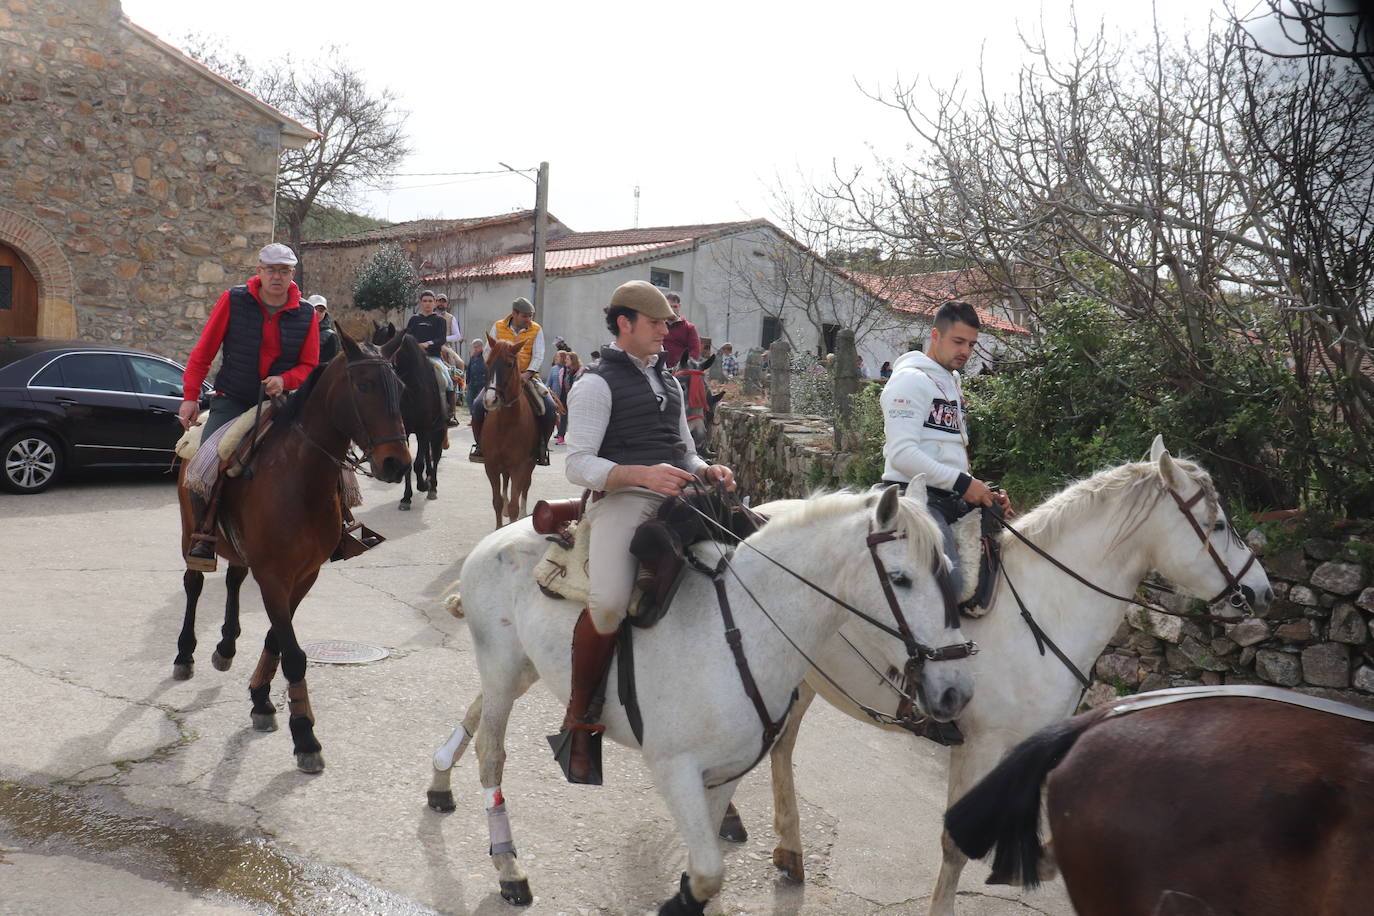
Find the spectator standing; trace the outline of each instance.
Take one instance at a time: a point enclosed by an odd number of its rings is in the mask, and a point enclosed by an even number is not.
[[[739,368],[738,359],[734,351],[732,343],[726,342],[720,347],[720,360],[723,372],[728,377],[733,378],[739,374]]]
[[[328,311],[327,300],[323,295],[315,294],[306,300],[315,310],[319,323],[319,364],[323,365],[332,360],[339,350],[338,332]]]
[[[880,368],[880,375],[881,379],[886,380],[891,377],[893,370],[892,363],[889,361],[885,361]]]
[[[681,316],[681,300],[677,292],[668,292],[665,297],[677,318],[669,323],[667,335],[663,342],[664,365],[671,371],[676,369],[685,351],[691,359],[699,359],[701,354],[701,342],[695,325]]]
[[[565,412],[560,418],[556,442],[564,445],[569,417],[568,405],[570,393],[574,383],[584,372],[579,356],[574,352],[567,352],[565,365],[560,378],[560,388],[557,389],[559,398],[565,406]]]
[[[471,415],[474,399],[480,396],[482,391],[486,384],[486,372],[484,348],[484,341],[480,337],[472,342],[470,354],[466,368],[466,402]]]

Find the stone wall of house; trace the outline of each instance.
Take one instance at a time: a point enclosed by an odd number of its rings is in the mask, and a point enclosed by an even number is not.
[[[119,4],[110,0],[0,0],[0,240],[18,248],[40,285],[40,333],[119,343],[185,358],[219,292],[244,281],[256,267],[256,252],[272,238],[274,192],[282,125],[121,21]],[[58,289],[63,275],[71,280],[67,292]]]
[[[1094,681],[1085,698],[1086,706],[1103,705],[1122,695],[1174,686],[1209,684],[1270,684],[1374,709],[1374,522],[1347,522],[1322,536],[1308,538],[1297,544],[1270,542],[1260,530],[1250,532],[1246,539],[1256,550],[1275,590],[1276,600],[1260,615],[1219,624],[1201,616],[1202,602],[1141,589],[1141,596],[1156,603],[1162,610],[1132,609],[1092,668]],[[716,440],[719,461],[735,469],[741,490],[755,505],[771,499],[802,496],[819,486],[835,487],[845,460],[831,449],[833,422],[828,418],[772,415],[764,406],[722,406]]]

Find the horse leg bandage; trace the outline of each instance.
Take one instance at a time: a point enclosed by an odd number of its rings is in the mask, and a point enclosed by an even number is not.
[[[250,687],[269,685],[276,674],[280,663],[280,656],[274,655],[264,651],[260,656],[257,665],[250,679]]]
[[[464,726],[460,725],[453,730],[448,740],[433,754],[433,766],[436,771],[446,771],[452,768],[456,759],[463,753],[471,738]]]
[[[508,853],[512,855],[516,855],[511,828],[504,797],[500,785],[485,789],[486,806],[490,843],[490,854]]]
[[[305,679],[288,686],[287,695],[289,712],[291,717],[303,716],[312,723],[315,721],[311,707]]]

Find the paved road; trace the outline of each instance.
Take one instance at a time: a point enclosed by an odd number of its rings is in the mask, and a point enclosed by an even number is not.
[[[462,458],[470,441],[459,435],[441,470],[441,498],[400,514],[398,489],[366,481],[362,520],[391,539],[361,559],[327,566],[297,616],[301,641],[350,640],[387,648],[388,658],[366,665],[311,664],[309,679],[327,770],[317,777],[296,772],[287,731],[261,735],[249,727],[246,683],[267,625],[252,581],[245,586],[240,659],[227,674],[209,666],[223,603],[223,575],[210,576],[202,601],[197,674],[183,683],[169,677],[183,607],[174,486],[158,478],[109,479],[69,484],[37,497],[0,496],[0,687],[5,698],[0,753],[0,912],[7,914],[439,913],[514,916],[496,892],[474,759],[466,756],[453,780],[460,809],[443,817],[424,807],[430,757],[475,692],[477,679],[466,628],[440,608],[467,552],[494,525],[485,476]],[[804,888],[780,883],[772,866],[771,798],[764,769],[748,777],[736,798],[753,836],[727,852],[726,887],[711,913],[827,914],[922,913],[937,870],[945,753],[933,745],[863,726],[818,703],[807,720],[797,753],[809,881]],[[648,913],[675,888],[686,854],[637,754],[608,744],[605,788],[574,787],[562,782],[542,737],[560,722],[561,708],[537,686],[512,718],[505,783],[518,848],[537,896],[529,914]],[[960,914],[1072,914],[1060,884],[1030,895],[984,887],[985,867],[966,870]],[[557,457],[536,475],[535,497],[572,496]]]

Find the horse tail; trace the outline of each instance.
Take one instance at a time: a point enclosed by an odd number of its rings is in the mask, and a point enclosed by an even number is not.
[[[1038,866],[1043,854],[1039,831],[1042,786],[1048,774],[1065,756],[1084,732],[1103,717],[1097,714],[1086,714],[1069,718],[1041,729],[1012,749],[1001,762],[947,811],[944,820],[945,828],[959,849],[971,858],[982,859],[996,846],[990,883],[1020,885],[1033,890],[1040,882]]]
[[[453,616],[460,619],[464,618],[464,614],[461,595],[459,589],[460,581],[455,581],[450,592],[444,600],[444,608]]]

